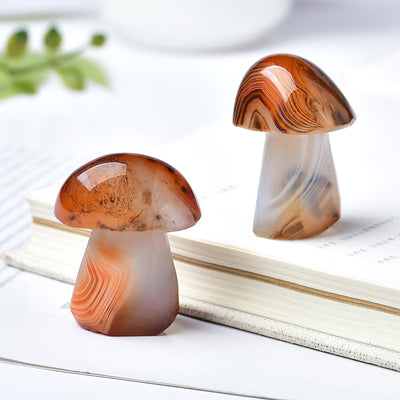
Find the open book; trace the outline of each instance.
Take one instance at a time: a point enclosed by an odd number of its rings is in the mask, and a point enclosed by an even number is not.
[[[177,269],[181,300],[181,312],[190,315],[393,369],[400,370],[400,190],[398,175],[399,160],[396,154],[400,144],[400,137],[394,132],[385,132],[386,140],[375,140],[372,130],[361,132],[354,127],[345,132],[334,133],[331,138],[342,197],[342,218],[322,235],[310,239],[294,241],[277,241],[256,237],[251,230],[264,138],[264,134],[232,127],[227,120],[217,124],[182,140],[153,154],[179,169],[190,183],[199,199],[203,217],[197,225],[185,231],[168,234]],[[32,237],[27,247],[5,252],[2,257],[11,265],[73,283],[89,236],[89,231],[68,228],[60,224],[53,215],[53,206],[58,187],[53,187],[28,195],[34,222]]]

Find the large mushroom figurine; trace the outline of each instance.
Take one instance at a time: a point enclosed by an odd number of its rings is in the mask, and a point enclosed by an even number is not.
[[[233,121],[234,125],[252,130],[267,132],[253,227],[254,233],[259,236],[276,239],[296,239],[314,236],[325,230],[340,218],[340,199],[334,165],[329,141],[328,132],[346,127],[355,120],[355,116],[347,100],[335,85],[320,69],[310,62],[297,56],[285,54],[277,54],[263,58],[251,67],[242,80],[236,98]]]
[[[62,223],[75,228],[87,228],[92,230],[76,281],[71,302],[71,311],[77,321],[83,328],[109,335],[156,335],[165,330],[174,320],[178,311],[178,284],[166,232],[185,229],[195,224],[200,219],[200,209],[190,186],[180,173],[169,165],[155,158],[137,154],[112,154],[93,160],[72,173],[60,189],[55,206],[55,215]]]

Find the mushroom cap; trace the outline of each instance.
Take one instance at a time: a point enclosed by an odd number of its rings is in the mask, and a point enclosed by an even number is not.
[[[185,178],[175,169],[169,165],[155,158],[138,154],[121,153],[108,155],[96,159],[84,165],[71,174],[60,189],[55,205],[55,216],[63,223],[72,227],[126,232],[149,231],[167,232],[185,229],[195,224],[199,219],[201,215],[198,203],[192,190]]]
[[[245,75],[240,86],[236,97],[233,121],[234,125],[252,130],[288,134],[310,134],[327,132],[343,128],[355,121],[355,115],[348,102],[341,92],[325,73],[309,61],[290,54],[277,54],[263,58],[252,66]]]

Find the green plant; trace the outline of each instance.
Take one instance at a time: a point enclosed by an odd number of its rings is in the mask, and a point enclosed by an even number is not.
[[[70,52],[61,52],[62,36],[54,25],[45,34],[43,38],[44,50],[32,52],[28,49],[29,35],[26,30],[20,30],[12,34],[8,40],[5,50],[0,56],[0,100],[19,94],[35,94],[52,72],[57,73],[66,87],[75,90],[83,90],[87,82],[91,81],[107,87],[107,78],[101,66],[94,61],[81,55],[90,47],[102,47],[107,39],[103,34],[97,33],[91,36],[89,43],[77,50]]]

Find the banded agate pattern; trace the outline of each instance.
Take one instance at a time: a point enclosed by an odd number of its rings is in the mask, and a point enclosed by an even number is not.
[[[77,278],[71,302],[71,311],[77,321],[83,328],[113,336],[130,335],[138,336],[147,335],[155,335],[166,329],[175,319],[179,306],[177,277],[171,257],[164,257],[169,251],[169,245],[166,236],[161,233],[129,233],[94,231],[91,235]]]
[[[325,134],[317,134],[310,136],[301,135],[295,136],[280,136],[271,134],[267,136],[264,152],[264,158],[259,185],[253,229],[256,235],[276,239],[298,239],[310,237],[321,233],[340,218],[340,199],[337,180],[329,143],[329,137]]]
[[[108,335],[128,336],[156,335],[162,332],[174,321],[179,307],[177,279],[166,232],[185,229],[195,224],[201,215],[196,198],[189,184],[177,170],[160,160],[144,155],[123,153],[103,156],[86,164],[70,175],[59,192],[55,206],[55,215],[63,223],[75,228],[84,228],[92,230],[78,274],[71,302],[71,311],[77,321],[83,328]]]
[[[236,98],[233,123],[238,126],[252,130],[291,135],[320,133],[340,129],[352,123],[354,114],[348,102],[333,82],[316,66],[310,62],[296,56],[285,54],[279,54],[266,57],[252,66],[242,80]]]
[[[82,262],[78,276],[75,285],[73,295],[71,302],[71,310],[75,318],[80,325],[86,329],[98,332],[108,333],[115,331],[114,322],[122,305],[126,300],[122,298],[129,278],[129,269],[125,268],[122,262],[123,268],[119,268],[120,261],[118,253],[113,251],[108,254],[105,250],[100,247],[95,245],[93,240],[92,240]]]
[[[341,129],[353,123],[355,116],[348,102],[333,82],[315,65],[297,56],[285,54],[278,54],[263,58],[251,67],[242,80],[236,98],[233,122],[236,126],[267,133],[254,220],[253,229],[256,235],[273,239],[298,239],[310,237],[321,233],[340,218],[340,197],[328,135],[330,131]]]

